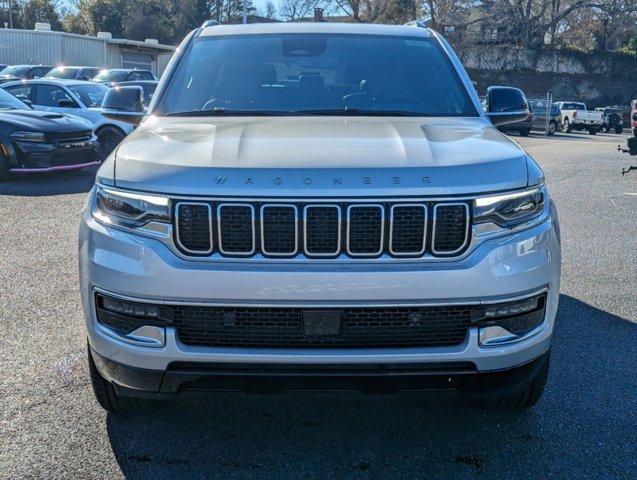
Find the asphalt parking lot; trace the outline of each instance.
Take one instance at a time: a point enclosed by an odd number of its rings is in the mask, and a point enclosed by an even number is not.
[[[470,478],[637,478],[637,171],[622,177],[619,169],[632,160],[614,149],[626,136],[573,134],[567,136],[514,138],[541,163],[561,216],[563,244],[563,278],[549,382],[543,401],[526,413],[499,413],[471,408],[450,394],[376,396],[320,394],[264,396],[226,395],[213,398],[185,397],[154,413],[121,418],[108,415],[98,407],[91,392],[85,358],[85,335],[77,284],[76,237],[79,216],[95,171],[18,178],[0,187],[0,478],[389,478],[393,479]]]

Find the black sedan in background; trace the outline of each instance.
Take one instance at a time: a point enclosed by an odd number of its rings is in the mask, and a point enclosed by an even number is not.
[[[98,164],[97,158],[98,144],[90,123],[78,117],[43,111],[37,111],[7,92],[0,89],[0,181],[7,180],[12,173],[29,173],[76,169]]]

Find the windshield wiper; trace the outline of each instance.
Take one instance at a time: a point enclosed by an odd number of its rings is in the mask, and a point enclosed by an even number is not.
[[[203,117],[222,116],[276,116],[289,115],[294,112],[271,110],[250,110],[228,109],[217,107],[212,110],[201,110],[177,112],[169,112],[164,115],[167,116]]]
[[[292,110],[288,111],[282,110],[250,110],[228,109],[217,107],[211,110],[201,110],[165,113],[165,116],[203,117],[222,116],[401,116],[418,117],[445,116],[428,113],[398,110],[382,110],[362,109],[349,107],[334,109],[314,109]]]
[[[299,110],[291,113],[299,115],[350,116],[400,116],[419,117],[434,116],[431,114],[418,112],[398,110],[381,110],[363,109],[350,107],[346,107],[342,109],[315,109]]]

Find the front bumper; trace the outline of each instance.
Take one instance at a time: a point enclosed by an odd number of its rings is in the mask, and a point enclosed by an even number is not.
[[[548,351],[559,297],[560,249],[556,219],[552,214],[544,222],[528,230],[483,242],[465,258],[441,263],[403,262],[381,265],[373,261],[348,264],[324,262],[297,264],[282,261],[226,262],[197,262],[179,258],[160,241],[134,235],[100,225],[86,211],[80,229],[79,254],[81,289],[90,345],[95,355],[117,365],[143,370],[152,375],[164,375],[175,363],[220,364],[239,366],[260,365],[437,365],[471,364],[476,372],[500,371],[524,365]],[[462,344],[445,347],[413,348],[324,348],[318,349],[218,348],[187,346],[180,342],[173,327],[166,327],[164,346],[154,347],[135,345],[113,337],[96,322],[94,291],[102,291],[133,300],[167,303],[248,306],[293,306],[310,307],[416,305],[470,303],[480,304],[511,300],[542,291],[547,291],[545,320],[540,327],[522,341],[505,345],[482,347],[478,341],[478,327],[471,327]]]
[[[97,137],[93,136],[91,139],[73,143],[45,143],[23,142],[12,142],[10,160],[10,172],[17,173],[41,173],[79,169],[99,165],[97,157],[98,145]]]

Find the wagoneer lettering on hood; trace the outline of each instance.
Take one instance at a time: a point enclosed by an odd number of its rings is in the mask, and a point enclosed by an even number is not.
[[[273,196],[391,194],[412,195],[461,194],[514,189],[527,186],[527,157],[515,143],[502,135],[486,119],[428,118],[348,118],[320,117],[183,119],[154,117],[147,120],[118,150],[115,162],[115,184],[121,188],[189,195],[249,195],[257,193]]]

